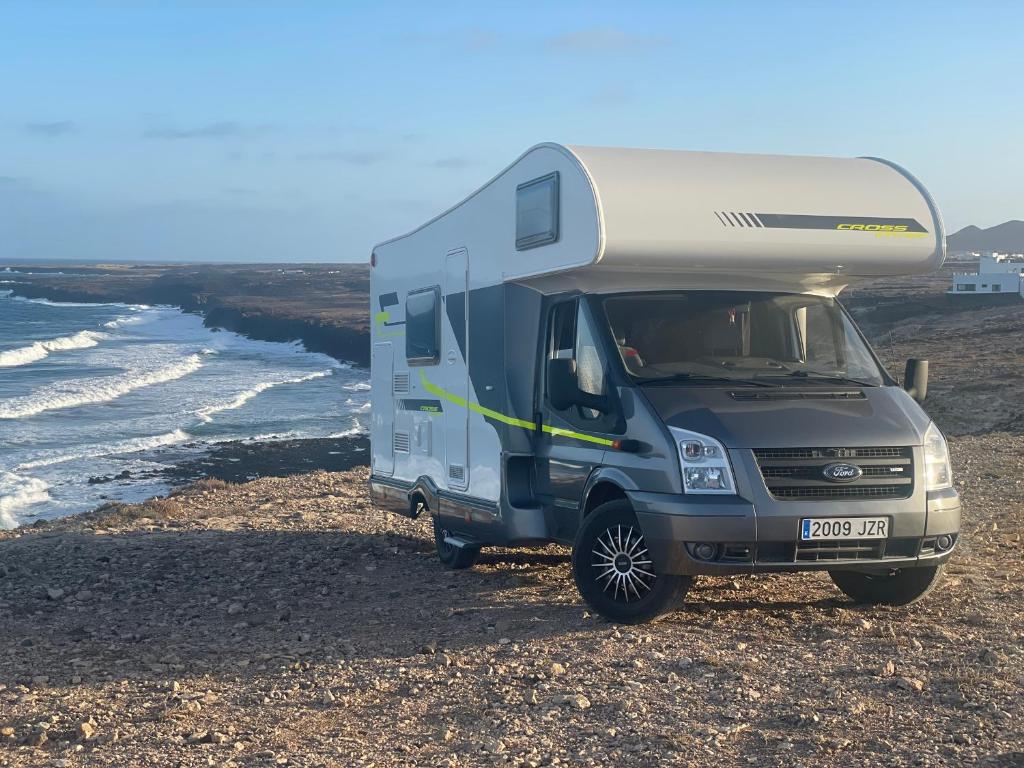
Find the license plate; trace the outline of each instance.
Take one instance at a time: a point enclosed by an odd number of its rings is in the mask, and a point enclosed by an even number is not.
[[[879,518],[825,518],[805,519],[801,520],[801,540],[882,539],[888,537],[889,519],[884,517]]]

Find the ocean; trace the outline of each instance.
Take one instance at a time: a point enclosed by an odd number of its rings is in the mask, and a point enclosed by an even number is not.
[[[233,333],[204,328],[200,317],[162,306],[63,303],[15,297],[0,283],[0,527],[10,527],[89,510],[107,501],[139,501],[170,489],[160,472],[182,457],[200,454],[221,441],[332,437],[366,432],[369,414],[368,373],[294,344],[254,341]]]

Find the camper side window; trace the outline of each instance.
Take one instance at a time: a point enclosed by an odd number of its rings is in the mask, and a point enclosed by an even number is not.
[[[409,293],[406,302],[406,356],[409,365],[433,365],[439,361],[440,352],[439,293],[437,286]]]
[[[516,191],[516,250],[525,250],[557,241],[559,236],[559,175],[557,171],[545,176],[519,185]]]

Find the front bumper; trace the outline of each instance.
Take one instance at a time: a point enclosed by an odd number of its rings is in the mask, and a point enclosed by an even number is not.
[[[833,569],[873,571],[936,565],[946,561],[955,549],[960,527],[961,507],[959,497],[953,489],[926,494],[926,503],[912,510],[906,503],[866,503],[800,502],[770,505],[759,514],[757,506],[737,496],[723,497],[627,492],[643,532],[655,567],[660,574],[719,575],[765,572]],[[890,538],[849,543],[812,543],[799,541],[800,522],[803,518],[858,516],[890,516]],[[708,561],[696,558],[694,548],[697,543],[715,544],[716,556]],[[942,552],[936,543],[940,536],[951,535],[953,546]]]

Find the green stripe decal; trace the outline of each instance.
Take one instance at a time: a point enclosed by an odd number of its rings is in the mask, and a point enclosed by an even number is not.
[[[376,331],[376,336],[377,340],[384,339],[398,338],[405,336],[405,329],[402,327],[395,329],[391,329],[387,324],[390,319],[390,312],[385,310],[374,314],[374,323]]]
[[[420,374],[420,383],[429,393],[446,400],[456,405],[503,423],[532,431],[536,429],[536,425],[532,422],[505,415],[499,412],[471,402],[436,385],[428,380],[425,373],[421,369]],[[609,447],[614,447],[614,441],[609,439],[543,424],[541,428],[543,432],[549,433],[553,436],[561,436],[602,445]]]

